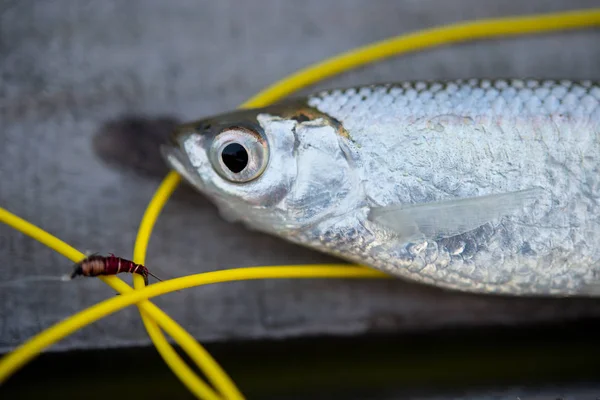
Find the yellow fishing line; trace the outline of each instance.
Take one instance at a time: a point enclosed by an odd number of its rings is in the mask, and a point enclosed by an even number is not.
[[[163,319],[175,324],[180,333],[176,339],[177,343],[187,352],[191,359],[205,374],[222,396],[227,399],[243,399],[243,395],[239,391],[231,379],[206,350],[186,331],[161,311],[161,319],[153,318],[140,309],[140,314],[145,327],[148,334],[161,356],[183,383],[188,382],[186,386],[194,385],[198,387],[206,385],[187,365],[168,341],[156,322]],[[134,247],[134,262],[145,265],[145,257],[151,231],[165,203],[150,201],[142,220]],[[168,198],[175,189],[180,180],[178,174],[170,174],[160,186],[155,195],[159,199]],[[145,287],[143,277],[134,275],[134,287],[139,290]]]
[[[41,229],[0,207],[0,221],[28,235],[75,262],[81,261],[85,255],[59,239]],[[178,362],[180,358],[168,342],[166,348],[164,343],[159,342],[155,344],[167,364],[172,368],[177,368],[177,375],[191,392],[199,398],[217,400],[223,398],[218,395],[205,383],[186,365],[180,366]],[[144,314],[159,322],[162,327],[188,352],[194,354],[198,359],[196,346],[189,346],[189,337],[186,341],[185,335],[190,336],[188,332],[178,325],[160,309],[150,302],[146,301],[137,304]],[[0,384],[23,365],[23,360],[27,360],[36,355],[26,348],[22,351],[16,349],[12,354],[22,353],[20,357],[14,358],[7,356],[0,360]],[[99,276],[99,278],[115,290],[122,294],[132,293],[133,289],[117,276]]]
[[[408,34],[390,38],[379,42],[354,49],[310,66],[295,73],[267,88],[243,104],[241,108],[248,108],[265,106],[282,98],[295,91],[309,85],[357,67],[389,57],[416,50],[421,50],[431,47],[466,41],[504,36],[521,35],[583,28],[588,27],[600,26],[600,8],[523,16],[499,18],[458,23],[418,31]]]
[[[0,360],[0,383],[42,350],[76,330],[119,309],[137,303],[150,336],[165,360],[179,378],[198,398],[209,399],[221,398],[194,374],[175,352],[157,327],[156,322],[185,349],[192,358],[205,372],[224,398],[243,398],[234,384],[193,337],[153,304],[147,298],[188,287],[231,280],[274,278],[359,277],[387,277],[382,273],[361,267],[341,266],[334,271],[323,266],[297,267],[262,267],[212,272],[175,279],[135,291],[119,278],[112,276],[100,278],[123,295],[96,305],[70,318],[39,334]],[[431,29],[386,40],[348,52],[300,71],[270,87],[240,106],[246,108],[267,105],[303,87],[352,68],[405,52],[459,41],[590,27],[600,25],[600,8],[522,17],[511,17],[470,22]],[[181,179],[172,171],[158,188],[141,222],[134,252],[134,260],[143,263],[152,229],[161,210]],[[82,259],[84,255],[46,232],[0,208],[0,220],[52,248],[74,261]]]
[[[134,247],[134,261],[140,264],[145,264],[145,259],[150,236],[157,219],[168,199],[177,187],[181,180],[180,176],[174,172],[170,172],[163,181],[153,196],[144,214],[139,228]]]
[[[10,226],[35,239],[75,262],[79,261],[84,258],[84,254],[59,239],[4,209],[0,207],[0,220]],[[150,302],[142,302],[137,305],[145,316],[160,322],[161,326],[189,353],[194,355],[194,359],[200,365],[205,364],[197,361],[200,353],[200,359],[210,357],[204,349],[198,350],[195,341],[188,332],[174,322],[161,310]],[[166,345],[158,340],[155,344],[167,364],[173,368],[177,368],[177,374],[190,391],[196,394],[199,398],[217,400],[222,399],[208,385],[199,379],[195,373],[187,365],[179,366],[180,357],[167,341]],[[14,359],[8,356],[0,360],[0,384],[32,357],[36,355],[35,346],[28,349],[26,346],[24,351],[16,350],[11,355],[18,355]],[[99,278],[114,289],[122,294],[133,292],[132,288],[119,278],[115,276],[100,276]],[[60,338],[48,344],[49,345],[60,339]],[[43,336],[40,340],[44,341]]]
[[[249,108],[266,106],[299,89],[347,70],[391,56],[414,50],[455,42],[502,36],[579,28],[586,26],[596,26],[600,24],[600,9],[591,9],[540,15],[502,18],[461,23],[420,31],[407,35],[403,35],[355,49],[301,70],[267,88],[241,105],[240,108]],[[135,261],[143,264],[152,229],[162,208],[180,181],[179,175],[171,170],[153,197],[142,220],[136,241],[134,252]],[[215,361],[211,359],[202,367],[208,377],[214,374],[226,385],[219,389],[233,392],[234,386],[229,389],[225,382],[226,376]],[[149,333],[151,338],[167,342],[163,335],[154,331]],[[145,322],[147,329],[152,322]],[[182,359],[179,364],[184,364]]]

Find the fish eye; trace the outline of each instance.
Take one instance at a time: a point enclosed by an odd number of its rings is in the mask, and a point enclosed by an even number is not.
[[[241,144],[237,143],[230,143],[224,147],[221,153],[222,160],[225,165],[228,169],[234,173],[239,173],[247,166],[248,162],[248,152]]]
[[[251,181],[261,175],[265,168],[268,160],[268,147],[266,141],[256,132],[247,128],[237,127],[232,127],[224,130],[216,136],[212,144],[210,157],[212,165],[218,174],[229,181],[240,183]]]

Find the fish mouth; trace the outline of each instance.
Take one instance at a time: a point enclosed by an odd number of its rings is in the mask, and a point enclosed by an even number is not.
[[[171,138],[171,144],[165,144],[160,146],[160,151],[162,156],[168,165],[192,185],[199,189],[204,188],[205,186],[189,159],[182,149],[178,145],[176,138]]]

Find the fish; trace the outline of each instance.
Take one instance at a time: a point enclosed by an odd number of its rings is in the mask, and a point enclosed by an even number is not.
[[[600,84],[592,80],[490,79],[476,78],[439,81],[411,81],[319,90],[308,95],[287,98],[266,107],[232,110],[179,125],[161,147],[162,158],[188,183],[214,203],[225,220],[340,258],[345,261],[379,270],[404,280],[449,290],[490,295],[567,297],[571,296],[600,297]]]

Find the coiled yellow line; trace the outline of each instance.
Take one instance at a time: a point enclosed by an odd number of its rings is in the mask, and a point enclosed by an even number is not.
[[[122,295],[102,302],[76,314],[40,333],[0,360],[0,384],[43,350],[77,330],[93,322],[132,304],[137,305],[149,335],[166,363],[195,396],[201,399],[244,399],[242,395],[233,382],[210,355],[193,337],[161,310],[147,299],[184,288],[228,281],[273,278],[384,278],[389,276],[367,268],[344,265],[321,265],[242,268],[205,273],[174,279],[144,287],[142,277],[134,275],[135,290],[115,275],[99,278]],[[353,50],[300,71],[268,88],[242,105],[242,108],[265,106],[301,88],[353,68],[391,56],[420,49],[461,41],[600,26],[600,8],[539,15],[493,19],[456,24],[421,31],[387,40]],[[134,249],[134,262],[144,264],[147,247],[154,224],[164,205],[179,183],[181,178],[172,171],[167,176],[153,197],[142,219]],[[75,262],[85,257],[82,253],[48,233],[0,207],[0,220],[46,245]],[[160,328],[170,335],[205,373],[213,387],[204,382],[183,361],[168,342]]]

